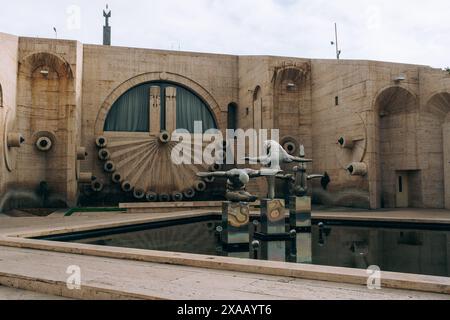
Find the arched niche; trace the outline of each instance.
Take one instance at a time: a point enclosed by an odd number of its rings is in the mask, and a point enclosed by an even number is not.
[[[70,64],[62,57],[56,54],[47,52],[36,52],[25,57],[19,62],[18,77],[16,124],[15,129],[24,135],[26,141],[20,152],[28,156],[18,157],[18,167],[21,171],[20,182],[33,185],[45,180],[53,189],[62,194],[71,193],[68,197],[73,197],[73,191],[69,191],[68,182],[75,174],[75,158],[73,164],[64,158],[70,153],[71,143],[66,130],[70,132],[70,127],[68,123],[72,116],[71,108],[74,104],[74,75]],[[56,137],[52,149],[46,153],[39,152],[36,148],[36,133],[44,131],[56,132]],[[68,174],[68,169],[73,167],[72,173]]]
[[[385,89],[379,93],[376,99],[375,106],[377,127],[378,161],[377,160],[378,170],[377,179],[380,183],[378,187],[380,197],[379,202],[381,207],[391,208],[400,207],[422,207],[421,176],[417,159],[418,99],[411,91],[399,86],[392,86]]]
[[[428,190],[430,195],[427,198],[427,205],[435,207],[444,207],[450,209],[450,92],[438,92],[431,96],[426,105],[425,111],[421,116],[421,121],[426,128],[421,143],[428,165],[424,173],[424,190]]]
[[[275,68],[272,80],[273,88],[273,127],[280,130],[280,136],[293,136],[304,145],[310,152],[311,142],[310,143],[311,135],[311,103],[310,80],[310,67],[309,63],[302,63],[298,64],[284,64]]]
[[[234,130],[236,130],[238,127],[238,107],[237,103],[233,102],[232,102],[228,104],[227,111],[228,116],[227,117],[227,129]]]
[[[260,86],[259,85],[254,89],[253,94],[253,128],[257,130],[264,128],[263,127],[263,101],[262,90]]]

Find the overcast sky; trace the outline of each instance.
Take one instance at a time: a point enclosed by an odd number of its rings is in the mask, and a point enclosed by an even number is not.
[[[422,64],[440,68],[450,66],[450,0],[332,0],[120,0],[0,0],[0,32],[26,36],[55,37],[53,26],[57,28],[59,38],[75,39],[85,43],[101,44],[102,40],[103,9],[108,2],[112,13],[112,45],[124,46],[235,54],[277,55],[312,58],[335,58],[335,52],[329,41],[334,40],[334,22],[338,23],[342,59],[367,59]]]

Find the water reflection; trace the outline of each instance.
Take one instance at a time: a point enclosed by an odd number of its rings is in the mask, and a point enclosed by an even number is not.
[[[377,265],[384,271],[389,271],[444,276],[450,276],[449,264],[450,256],[450,231],[415,230],[345,226],[330,226],[324,223],[312,227],[312,264],[366,269],[369,265]],[[250,252],[249,248],[253,243],[224,247],[221,242],[221,221],[205,221],[188,224],[169,226],[153,229],[90,238],[76,241],[82,243],[163,251],[167,251],[213,255],[223,255],[244,258],[254,257],[254,246]],[[280,248],[268,249],[269,253]]]

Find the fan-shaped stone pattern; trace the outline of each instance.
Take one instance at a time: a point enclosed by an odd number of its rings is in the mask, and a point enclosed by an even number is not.
[[[207,166],[199,165],[174,164],[171,159],[172,150],[177,144],[177,142],[162,143],[159,137],[151,136],[145,137],[108,136],[104,138],[108,141],[99,148],[99,161],[102,161],[104,167],[106,172],[111,175],[111,183],[117,183],[122,186],[124,182],[130,184],[133,190],[140,190],[146,192],[153,192],[159,195],[172,195],[176,193],[180,194],[194,187],[197,180],[197,172],[206,170]],[[102,154],[109,154],[103,158]]]

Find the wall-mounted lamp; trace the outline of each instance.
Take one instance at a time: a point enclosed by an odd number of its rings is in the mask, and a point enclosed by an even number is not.
[[[394,78],[394,82],[398,83],[402,81],[405,81],[406,79],[405,75],[398,75],[398,76]]]

